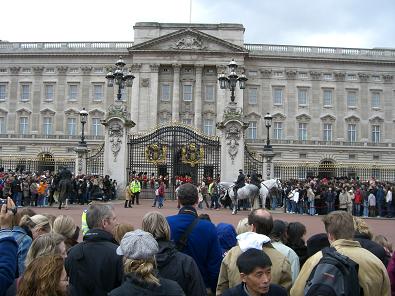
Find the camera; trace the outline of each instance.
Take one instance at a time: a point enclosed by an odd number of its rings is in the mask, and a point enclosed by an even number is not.
[[[0,199],[0,206],[4,204],[7,204],[7,199]]]

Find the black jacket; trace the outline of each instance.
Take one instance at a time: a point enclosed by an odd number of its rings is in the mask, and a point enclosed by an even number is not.
[[[245,291],[244,284],[242,283],[238,285],[225,291],[222,295],[223,296],[248,296],[248,295]],[[263,296],[286,296],[287,294],[286,290],[281,286],[274,284],[270,284],[269,291],[265,294],[260,294]]]
[[[73,287],[72,296],[76,295],[93,296],[104,296],[113,289],[121,285],[123,274],[123,265],[122,256],[116,255],[116,249],[118,246],[110,233],[100,229],[91,229],[85,234],[83,242],[78,244],[71,248],[65,261],[65,268],[70,279],[70,283]]]
[[[241,172],[238,176],[237,181],[236,179],[235,185],[239,188],[243,187],[244,185],[245,187],[245,175],[242,173]]]
[[[207,295],[205,284],[198,267],[192,257],[178,251],[172,241],[158,240],[159,247],[159,251],[156,257],[157,264],[160,276],[164,278],[176,281],[188,296],[202,296]]]
[[[111,291],[108,296],[156,296],[185,296],[184,292],[178,284],[174,281],[166,279],[159,278],[160,282],[160,286],[158,286],[144,282],[140,279],[135,276],[135,275],[131,273],[126,276],[124,281],[121,286]]]
[[[368,236],[364,234],[360,233],[355,233],[354,236],[354,240],[358,241],[361,245],[361,247],[371,252],[372,253],[381,260],[384,265],[387,266],[388,264],[389,259],[386,254],[385,249],[379,244],[374,241],[370,240]]]

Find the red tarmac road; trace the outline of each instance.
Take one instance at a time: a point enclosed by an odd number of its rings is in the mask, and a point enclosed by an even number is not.
[[[155,210],[161,212],[166,216],[177,214],[177,202],[170,200],[165,201],[164,207],[160,209],[151,207],[153,201],[146,199],[140,200],[140,205],[134,205],[133,208],[124,208],[121,200],[113,202],[117,217],[118,223],[130,223],[136,228],[140,228],[142,219],[145,213]],[[319,216],[313,216],[289,214],[283,214],[280,209],[273,212],[273,219],[281,219],[288,222],[300,222],[306,225],[307,231],[306,238],[309,238],[311,235],[325,231],[323,224]],[[369,218],[365,220],[375,235],[380,234],[386,236],[392,243],[395,248],[395,219],[381,219]],[[216,224],[222,222],[231,223],[236,227],[239,220],[247,216],[250,211],[241,211],[236,215],[232,215],[229,209],[213,210],[206,209],[198,210],[198,214],[203,213],[209,214],[212,222]],[[60,210],[56,207],[48,208],[35,208],[36,213],[48,213],[56,216],[62,214],[68,215],[72,217],[77,225],[81,226],[81,213],[86,206],[76,205],[72,205],[67,209]]]

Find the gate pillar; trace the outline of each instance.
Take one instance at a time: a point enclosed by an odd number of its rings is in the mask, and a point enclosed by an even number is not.
[[[263,167],[263,172],[262,177],[266,179],[267,180],[272,179],[274,176],[274,165],[272,161],[275,155],[276,154],[272,151],[265,151],[263,155],[264,160]]]
[[[125,188],[128,181],[127,170],[128,160],[127,153],[128,151],[127,146],[129,131],[129,129],[135,126],[135,123],[129,119],[130,115],[127,111],[125,103],[115,103],[109,107],[106,119],[101,122],[105,127],[104,161],[104,169],[103,171],[104,175],[109,175],[111,179],[116,180],[119,188],[122,190]]]
[[[75,166],[75,176],[80,175],[86,175],[87,173],[87,164],[86,157],[89,150],[88,149],[86,146],[78,146],[74,148],[74,150],[77,155]]]
[[[244,130],[248,127],[248,123],[244,122],[243,119],[242,109],[238,107],[234,104],[230,103],[225,109],[223,119],[223,121],[218,123],[217,127],[221,132],[220,136],[221,152],[221,181],[226,181],[231,182],[237,179],[239,169],[244,169]]]

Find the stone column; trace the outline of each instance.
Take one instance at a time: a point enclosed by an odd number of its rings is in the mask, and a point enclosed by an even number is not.
[[[149,106],[149,111],[150,115],[149,120],[147,123],[150,128],[155,127],[157,123],[158,113],[158,95],[159,73],[159,64],[152,64],[150,65],[151,71],[150,79],[151,85],[150,85]]]
[[[57,68],[58,76],[58,80],[56,88],[57,89],[56,102],[56,112],[55,116],[56,128],[55,126],[56,131],[61,133],[64,132],[64,120],[65,116],[64,112],[66,109],[67,96],[66,81],[66,75],[68,68],[69,67],[63,66],[58,66]]]
[[[180,97],[180,71],[181,65],[177,64],[174,64],[173,67],[174,74],[173,87],[173,91],[172,110],[172,121],[179,121]]]
[[[132,72],[135,77],[133,83],[132,89],[131,90],[132,94],[131,96],[131,100],[132,101],[127,104],[131,111],[131,120],[137,123],[138,122],[139,114],[139,105],[140,85],[140,70],[142,66],[141,64],[132,64],[131,69]]]
[[[15,67],[10,67],[11,76],[10,77],[10,86],[9,84],[10,89],[9,94],[10,94],[8,102],[8,107],[9,112],[7,117],[8,121],[6,125],[9,131],[14,131],[15,135],[19,133],[18,126],[16,111],[17,105],[20,100],[20,98],[18,98],[18,76],[20,69],[20,67],[13,66]]]
[[[40,112],[41,104],[43,96],[41,94],[42,84],[43,78],[42,80],[42,75],[44,68],[45,67],[39,66],[35,66],[37,67],[33,67],[34,77],[34,82],[32,86],[32,123],[31,130],[33,133],[35,132],[39,133],[40,128],[39,124],[40,120]],[[55,118],[52,119],[55,121]]]
[[[226,106],[227,100],[231,101],[230,100],[230,97],[225,95],[228,94],[228,90],[222,90],[218,81],[217,79],[216,97],[216,101],[217,109],[216,107],[217,113],[216,122],[220,123],[223,119],[224,113],[223,114],[224,106]],[[220,73],[225,73],[226,69],[226,67],[221,65],[217,67],[217,74]]]
[[[230,104],[225,108],[223,121],[216,126],[221,130],[220,136],[221,150],[221,180],[231,182],[236,181],[239,169],[244,169],[244,130],[248,127],[248,123],[244,122],[241,108],[235,106]]]
[[[75,162],[76,160],[75,167],[75,173],[74,171],[75,176],[80,175],[86,175],[87,173],[87,164],[86,160],[87,154],[89,151],[87,147],[83,146],[78,146],[74,148],[75,153],[76,151],[77,156]]]
[[[202,76],[203,66],[201,65],[197,65],[195,66],[196,76],[196,83],[194,101],[194,111],[195,115],[194,120],[194,124],[195,128],[202,130]]]
[[[129,131],[131,127],[135,126],[135,123],[129,119],[130,115],[127,111],[125,102],[117,102],[109,106],[107,116],[105,120],[101,123],[105,126],[104,166],[104,175],[108,175],[117,181],[119,188],[125,188],[128,177],[127,173],[128,161],[127,153],[128,151],[127,146]]]

